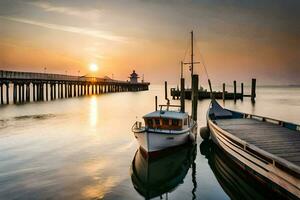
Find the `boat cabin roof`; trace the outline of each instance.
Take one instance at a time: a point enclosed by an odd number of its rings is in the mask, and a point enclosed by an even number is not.
[[[147,114],[142,117],[145,118],[162,118],[179,119],[183,119],[188,117],[188,114],[186,113],[184,113],[176,111],[170,111],[163,110],[159,111],[155,111]]]

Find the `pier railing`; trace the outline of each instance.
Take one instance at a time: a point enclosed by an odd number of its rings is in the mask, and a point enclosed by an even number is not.
[[[64,75],[60,74],[42,73],[28,72],[8,71],[0,70],[0,79],[15,80],[40,80],[45,81],[49,80],[54,81],[65,81],[94,82],[103,82],[122,83],[131,83],[127,81],[116,80],[108,78],[103,78],[87,76],[80,76]]]
[[[77,76],[45,73],[23,72],[0,70],[0,104],[9,104],[12,95],[13,101],[13,103],[22,103],[34,101],[54,100],[58,98],[68,98],[89,95],[118,92],[137,91],[143,91],[148,89],[150,83],[146,82],[135,82],[116,80],[108,78],[104,78],[83,76]],[[12,91],[8,88],[12,87]]]

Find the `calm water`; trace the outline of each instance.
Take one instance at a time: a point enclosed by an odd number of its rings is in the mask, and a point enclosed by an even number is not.
[[[147,162],[138,150],[138,146],[131,131],[132,124],[143,115],[154,109],[154,96],[158,94],[160,102],[164,104],[162,86],[151,86],[150,91],[131,93],[121,93],[109,94],[49,102],[33,103],[18,106],[14,105],[0,107],[0,199],[145,199],[142,195],[146,188],[154,189],[147,196],[163,193],[161,198],[176,199],[228,199],[233,196],[241,195],[238,184],[233,187],[228,183],[222,182],[222,174],[215,165],[219,154],[205,153],[205,146],[199,136],[197,146],[178,149],[172,154]],[[276,118],[293,122],[300,123],[300,88],[295,87],[285,88],[275,87],[259,88],[257,90],[257,102],[253,106],[247,98],[242,102],[226,101],[225,106],[232,109]],[[200,101],[198,111],[199,127],[205,125],[205,113],[210,101]],[[139,185],[140,178],[149,173],[152,182],[148,185]],[[135,173],[132,172],[136,165],[145,166]],[[259,191],[253,186],[249,185],[250,191]],[[235,175],[239,181],[244,181],[239,175]],[[187,108],[191,107],[190,102],[186,101]],[[137,190],[132,184],[136,184]],[[171,190],[166,194],[166,190]]]

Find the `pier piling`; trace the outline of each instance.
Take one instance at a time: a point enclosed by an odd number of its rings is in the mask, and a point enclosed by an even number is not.
[[[4,103],[3,98],[3,83],[0,83],[0,90],[2,91],[0,91],[1,105],[5,104]]]
[[[180,86],[181,92],[180,98],[181,112],[183,112],[184,114],[185,110],[185,82],[184,78],[181,78],[181,82]]]

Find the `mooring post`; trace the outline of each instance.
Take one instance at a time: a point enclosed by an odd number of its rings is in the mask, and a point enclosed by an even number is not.
[[[184,114],[185,110],[185,82],[184,78],[181,78],[180,91],[181,89],[180,94],[180,98],[181,112],[183,112]]]
[[[6,85],[6,104],[9,104],[9,82],[7,82]]]
[[[197,121],[197,113],[198,97],[198,84],[199,82],[198,75],[194,74],[192,76],[192,117],[194,121]]]
[[[235,79],[233,83],[234,85],[234,100],[235,102],[237,98],[236,93],[236,81]]]
[[[222,98],[224,102],[226,98],[225,95],[226,95],[225,92],[226,94],[225,87],[225,83],[223,83],[223,89]]]
[[[252,79],[251,90],[251,100],[253,104],[255,102],[256,94],[256,79]]]
[[[244,94],[244,85],[245,84],[241,83],[241,100],[243,100]]]

